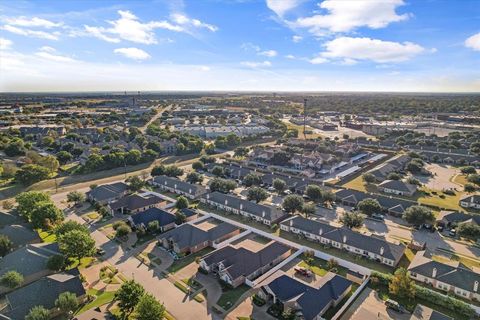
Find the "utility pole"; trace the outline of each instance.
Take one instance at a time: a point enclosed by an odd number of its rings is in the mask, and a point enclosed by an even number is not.
[[[307,99],[304,99],[304,106],[303,110],[304,116],[304,122],[303,129],[304,139],[307,140],[306,137],[306,123],[307,109],[306,111],[307,107]]]

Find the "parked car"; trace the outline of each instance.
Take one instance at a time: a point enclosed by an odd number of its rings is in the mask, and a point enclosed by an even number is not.
[[[295,272],[305,277],[311,277],[312,275],[311,271],[308,270],[304,268],[294,268]]]
[[[272,185],[270,188],[269,186],[267,190],[270,191],[275,191],[275,189]]]
[[[456,230],[455,229],[451,229],[448,234],[450,235],[448,236],[455,237],[456,235]]]
[[[386,304],[387,308],[391,309],[400,313],[405,313],[406,311],[406,309],[396,301],[389,299],[385,301],[385,306]]]
[[[96,251],[96,255],[101,256],[102,256],[106,253],[105,250],[101,249],[102,248],[97,248]]]
[[[371,218],[379,220],[384,220],[385,216],[384,218],[384,215],[377,213],[373,213],[371,217]]]
[[[444,226],[442,225],[438,225],[437,228],[439,232],[443,232],[444,228]]]

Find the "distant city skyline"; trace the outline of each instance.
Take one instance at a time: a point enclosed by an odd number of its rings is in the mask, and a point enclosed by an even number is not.
[[[81,91],[297,91],[480,92],[480,1],[441,1],[387,0],[383,1],[329,0],[320,1],[292,0],[112,1],[3,1],[0,5],[0,92]]]

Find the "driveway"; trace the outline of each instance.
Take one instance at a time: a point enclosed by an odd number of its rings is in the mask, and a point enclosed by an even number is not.
[[[251,297],[248,297],[234,309],[226,315],[225,319],[232,320],[236,320],[240,317],[250,317],[250,319],[274,320],[277,318],[270,316],[266,311],[268,308],[268,303],[261,307],[255,305],[252,301]]]

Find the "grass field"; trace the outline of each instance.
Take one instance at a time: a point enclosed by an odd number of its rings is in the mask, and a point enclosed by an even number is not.
[[[52,232],[48,231],[44,231],[40,229],[37,231],[42,242],[51,243],[55,242],[56,240],[56,235]]]
[[[221,307],[226,311],[230,309],[238,300],[239,298],[249,290],[251,288],[245,285],[240,285],[239,287],[230,289],[231,288],[224,288],[224,290],[222,294],[217,302],[217,304]]]
[[[88,289],[87,294],[94,296],[96,297],[93,301],[86,304],[76,312],[77,315],[94,308],[107,304],[113,301],[115,293],[114,291],[104,291],[104,292],[94,289]]]

